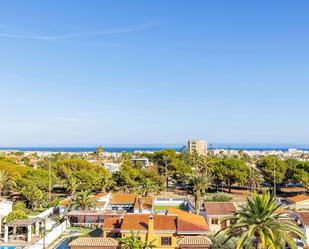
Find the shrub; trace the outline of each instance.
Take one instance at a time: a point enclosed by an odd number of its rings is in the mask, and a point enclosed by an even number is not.
[[[207,199],[206,197],[206,201],[224,202],[228,202],[232,200],[232,197],[227,194],[223,193],[217,193],[213,195],[208,197]]]
[[[22,210],[23,212],[26,208],[26,204],[25,203],[21,201],[18,201],[14,203],[13,207],[13,211]]]
[[[16,211],[12,211],[6,218],[6,222],[9,222],[17,220],[22,220],[27,218],[27,214],[22,210],[14,210]]]

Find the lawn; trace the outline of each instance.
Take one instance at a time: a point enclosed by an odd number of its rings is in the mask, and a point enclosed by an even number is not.
[[[69,230],[76,233],[77,234],[81,236],[95,237],[99,237],[102,236],[102,229],[98,228],[93,228],[77,227],[71,227]]]
[[[160,211],[164,211],[169,209],[167,208],[171,208],[170,207],[182,210],[185,210],[186,212],[186,207],[182,204],[174,206],[161,206],[157,205],[159,206],[154,206],[154,208],[153,208],[155,213],[159,212]]]

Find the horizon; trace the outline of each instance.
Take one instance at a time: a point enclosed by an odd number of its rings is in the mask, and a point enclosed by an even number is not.
[[[192,138],[205,138],[209,141],[225,141],[218,144],[266,144],[300,146],[309,145],[309,119],[308,112],[309,72],[306,67],[309,63],[308,34],[309,17],[307,11],[309,2],[301,1],[294,3],[286,1],[277,2],[259,1],[248,2],[243,0],[218,2],[194,1],[123,1],[117,2],[96,0],[89,2],[77,0],[73,2],[53,1],[41,2],[30,0],[26,2],[5,1],[0,3],[2,14],[0,18],[0,44],[1,48],[0,77],[2,114],[0,120],[0,145],[7,146],[80,146],[97,145],[103,141],[107,144],[182,144]]]

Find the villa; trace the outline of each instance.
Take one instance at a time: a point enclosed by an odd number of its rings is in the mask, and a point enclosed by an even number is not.
[[[291,209],[298,210],[309,210],[309,195],[303,194],[299,195],[298,195],[291,197],[287,198],[287,201]]]
[[[235,205],[231,202],[205,202],[204,205],[206,219],[209,225],[209,228],[211,232],[215,233],[226,227],[230,225],[230,221],[220,222],[220,219],[230,216],[234,215],[236,211],[236,209]]]
[[[95,197],[95,198],[97,202],[97,210],[112,211],[110,210],[116,211],[120,211],[122,210],[131,213],[152,213],[153,211],[153,198],[151,197],[141,197],[137,194],[128,194],[108,193],[98,193]]]
[[[166,214],[127,214],[122,218],[106,219],[103,226],[103,237],[113,237],[111,238],[121,237],[123,238],[131,236],[131,232],[135,233],[139,232],[139,236],[142,241],[153,241],[154,245],[158,248],[164,249],[165,248],[210,248],[211,244],[211,240],[207,236],[210,234],[208,225],[203,217],[201,216],[172,208],[167,211]]]

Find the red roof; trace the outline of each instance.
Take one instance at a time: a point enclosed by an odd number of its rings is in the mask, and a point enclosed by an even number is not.
[[[236,211],[236,209],[233,203],[229,202],[205,202],[204,205],[205,210],[208,216],[209,215],[233,215]]]
[[[300,195],[298,195],[291,197],[288,198],[289,201],[290,199],[290,201],[295,203],[304,201],[309,200],[309,196],[304,194]]]

